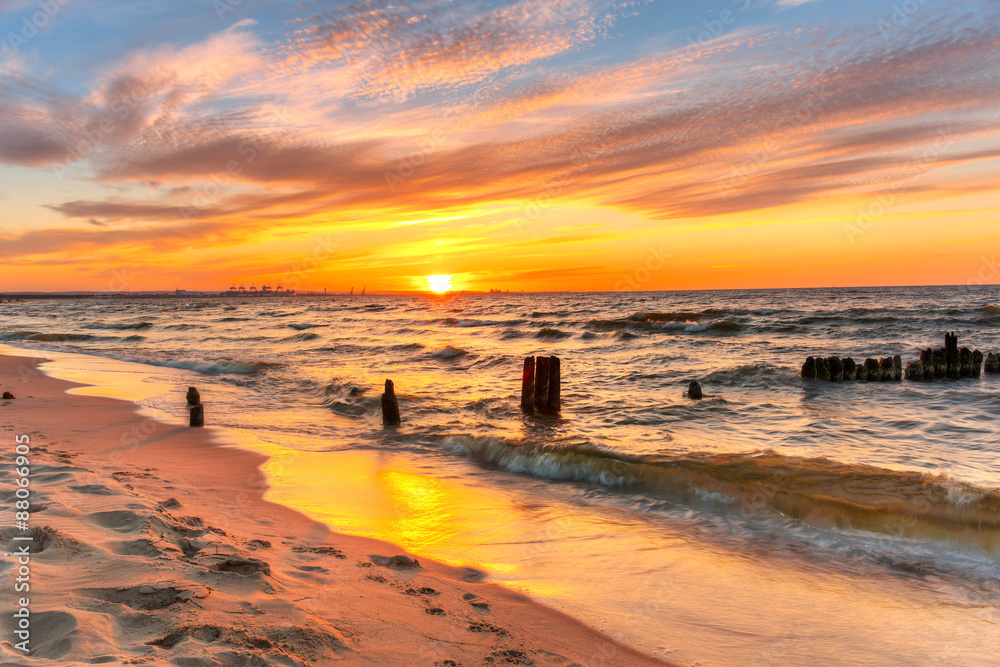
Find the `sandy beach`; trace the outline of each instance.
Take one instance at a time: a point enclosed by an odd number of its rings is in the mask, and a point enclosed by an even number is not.
[[[214,428],[192,429],[145,418],[131,402],[65,392],[80,385],[52,378],[38,371],[39,358],[1,356],[0,384],[16,398],[0,402],[6,455],[0,468],[9,513],[3,524],[3,665],[83,664],[211,666],[364,664],[377,665],[662,665],[561,614],[503,587],[484,582],[482,573],[410,557],[393,544],[338,534],[292,509],[265,500],[264,456],[224,444]],[[18,441],[27,449],[30,509],[26,530],[14,525],[17,482],[25,466],[16,463]],[[25,596],[29,598],[29,653],[19,651],[14,616]],[[27,577],[19,567],[17,549],[30,544]],[[19,579],[25,579],[31,591],[14,592]]]

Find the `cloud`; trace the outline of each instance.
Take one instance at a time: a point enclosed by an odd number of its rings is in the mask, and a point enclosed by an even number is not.
[[[387,219],[487,206],[517,210],[540,196],[624,209],[656,221],[758,210],[854,194],[946,165],[990,158],[1000,145],[996,100],[1000,98],[1000,43],[995,16],[970,13],[927,22],[912,39],[885,40],[874,26],[787,31],[760,28],[732,34],[700,49],[683,48],[569,70],[525,67],[600,38],[615,16],[616,4],[523,2],[460,14],[430,0],[412,5],[373,2],[322,11],[297,25],[290,48],[265,48],[245,29],[229,30],[181,49],[160,47],[133,55],[102,77],[89,95],[70,96],[28,79],[0,81],[17,95],[0,97],[0,160],[35,167],[75,158],[96,181],[132,193],[48,203],[49,210],[103,229],[59,232],[64,247],[77,248],[96,241],[132,247],[187,220],[210,233],[198,242],[223,244],[260,230],[323,222],[328,227],[386,224]],[[406,104],[374,104],[359,111],[357,99],[377,100],[397,89],[405,92]],[[443,125],[445,133],[420,150],[413,140]],[[96,149],[82,152],[72,138],[97,134]],[[452,102],[450,92],[471,87],[482,94]],[[933,183],[905,183],[908,192],[934,192]],[[122,98],[134,102],[124,117],[115,110]],[[458,111],[457,122],[448,121],[447,110]]]
[[[333,66],[349,71],[355,98],[408,97],[427,90],[450,90],[495,79],[498,73],[544,60],[601,38],[615,22],[616,15],[631,3],[616,3],[609,0],[524,0],[501,6],[470,5],[457,12],[453,4],[433,0],[409,3],[371,2],[326,8],[300,21],[289,62],[298,67]]]
[[[258,66],[256,39],[248,33],[231,28],[201,42],[179,49],[164,46],[137,53],[106,73],[89,95],[81,96],[65,93],[38,79],[25,75],[0,75],[0,163],[28,167],[63,166],[119,149],[141,150],[150,144],[162,141],[176,131],[178,117],[205,112],[201,106],[224,95],[228,84]]]

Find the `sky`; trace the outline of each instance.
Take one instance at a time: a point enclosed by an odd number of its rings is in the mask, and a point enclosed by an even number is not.
[[[711,0],[696,3],[653,0],[437,0],[285,3],[260,0],[0,0],[0,290],[225,290],[232,284],[338,291],[427,289],[426,275],[451,275],[455,290],[640,290],[1000,283],[1000,5],[991,1],[913,0]]]

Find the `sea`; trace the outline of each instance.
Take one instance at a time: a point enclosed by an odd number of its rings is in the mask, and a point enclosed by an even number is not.
[[[945,332],[957,332],[960,347],[1000,352],[1000,287],[961,286],[731,291],[240,297],[42,299],[0,304],[0,341],[8,353],[27,348],[48,354],[47,373],[95,385],[91,392],[132,400],[157,417],[183,423],[187,386],[200,389],[208,425],[271,457],[265,467],[270,499],[295,507],[337,531],[389,540],[414,555],[483,571],[488,579],[515,588],[647,653],[682,664],[713,665],[995,665],[1000,655],[1000,376],[930,382],[834,383],[800,377],[807,356],[919,358],[919,349],[944,347]],[[562,407],[558,416],[526,416],[519,407],[523,359],[531,354],[561,357]],[[403,420],[399,427],[383,427],[379,401],[386,378],[394,381]],[[702,401],[685,396],[692,379],[704,388]]]

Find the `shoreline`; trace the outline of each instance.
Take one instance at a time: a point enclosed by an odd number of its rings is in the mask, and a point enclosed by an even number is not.
[[[13,482],[15,435],[30,436],[31,499],[30,532],[40,550],[31,554],[32,597],[31,654],[26,657],[16,649],[8,620],[1,646],[7,665],[28,665],[50,660],[183,665],[248,664],[302,665],[351,664],[477,665],[482,664],[597,665],[665,665],[519,593],[482,580],[483,573],[424,560],[411,567],[400,547],[373,539],[339,534],[292,508],[266,500],[265,456],[227,443],[221,428],[190,429],[143,416],[132,401],[65,392],[88,385],[52,378],[37,368],[44,357],[0,356],[0,383],[17,398],[2,405],[8,454],[0,468],[6,481]],[[5,613],[15,607],[12,561],[5,559]],[[15,529],[4,529],[5,546],[11,544]]]

